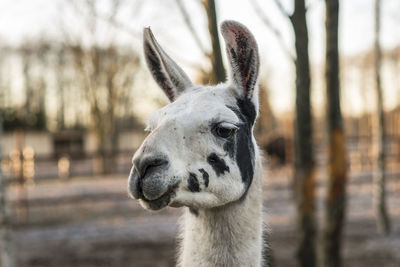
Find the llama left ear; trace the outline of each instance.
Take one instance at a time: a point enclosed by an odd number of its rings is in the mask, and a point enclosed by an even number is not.
[[[234,21],[224,21],[221,25],[221,32],[226,44],[226,50],[231,68],[231,75],[234,83],[238,91],[239,96],[249,100],[255,100],[253,98],[256,87],[259,70],[259,56],[257,44],[251,32],[242,24]]]
[[[172,103],[185,89],[186,89],[192,86],[192,83],[188,77],[185,73],[165,52],[160,46],[156,40],[149,27],[144,29],[143,35],[144,39],[144,48],[145,58],[149,69],[153,77],[158,84],[162,89]]]

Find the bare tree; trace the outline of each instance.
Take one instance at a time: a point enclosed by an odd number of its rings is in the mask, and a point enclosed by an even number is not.
[[[280,29],[277,28],[272,22],[266,14],[264,13],[256,0],[251,0],[251,2],[253,9],[256,13],[258,16],[269,29],[275,36],[281,47],[281,48],[289,59],[295,63],[296,59],[296,57],[292,52],[290,48],[288,48],[286,43],[281,33]],[[281,11],[284,16],[289,18],[291,16],[282,8]],[[278,6],[282,7],[282,6],[280,2],[276,2]]]
[[[28,43],[26,43],[19,49],[21,54],[23,69],[24,87],[26,100],[25,98],[25,105],[24,109],[26,114],[31,114],[29,113],[33,112],[32,107],[33,102],[31,101],[33,97],[34,93],[33,86],[31,71],[34,52],[32,48],[32,44]]]
[[[66,66],[66,51],[67,53],[65,46],[61,45],[61,46],[56,53],[55,72],[57,88],[58,105],[57,116],[57,128],[62,131],[65,127],[65,110],[66,106],[65,93],[65,86],[66,82],[65,80],[64,73]]]
[[[10,217],[8,213],[7,196],[7,185],[3,176],[1,168],[1,163],[0,165],[0,265],[3,267],[12,267],[16,266],[16,262],[15,255],[14,246],[12,238]],[[2,159],[2,151],[1,142],[3,142],[2,138],[2,134],[3,128],[2,130],[3,123],[1,113],[0,115],[0,164]]]
[[[212,65],[212,70],[213,70],[210,82],[214,84],[225,81],[226,77],[221,53],[221,49],[218,32],[218,26],[217,15],[216,11],[215,0],[202,0],[202,3],[206,12],[208,21],[208,26],[209,34],[212,46],[212,50],[210,58]]]
[[[310,96],[310,83],[311,83],[309,62],[308,45],[308,31],[307,27],[305,1],[303,0],[295,0],[295,5],[294,12],[290,17],[294,32],[295,37],[296,63],[296,114],[294,142],[295,144],[295,172],[294,177],[295,183],[298,223],[300,243],[298,250],[298,259],[301,266],[312,267],[316,265],[316,252],[315,248],[316,230],[315,207],[314,208],[315,196],[315,169],[313,155],[312,130],[312,122]]]
[[[312,126],[311,106],[310,97],[310,87],[311,83],[308,47],[308,32],[306,18],[306,8],[304,0],[294,0],[294,11],[291,15],[286,11],[282,4],[279,0],[275,0],[276,5],[284,16],[288,18],[293,28],[295,40],[295,51],[296,57],[294,57],[284,43],[280,33],[272,24],[268,17],[262,13],[258,7],[253,4],[259,15],[263,20],[265,25],[275,34],[289,58],[293,60],[296,70],[296,100],[295,109],[296,111],[294,140],[295,146],[295,169],[294,173],[295,193],[295,197],[297,208],[297,221],[299,244],[297,255],[300,265],[304,267],[311,267],[316,266],[316,228],[315,209],[314,205],[315,199],[315,169],[313,157]]]
[[[45,103],[46,89],[46,82],[44,72],[46,71],[47,63],[47,58],[49,50],[49,44],[44,40],[40,39],[33,42],[26,42],[16,49],[21,60],[23,72],[22,75],[24,82],[25,103],[23,108],[24,116],[27,126],[34,126],[35,128],[42,129],[46,128],[46,107]]]
[[[73,53],[75,62],[76,70],[78,74],[80,85],[85,92],[85,96],[90,108],[90,113],[92,120],[91,128],[96,135],[96,143],[97,151],[100,161],[96,172],[103,173],[109,173],[114,171],[115,163],[115,155],[118,144],[119,129],[118,124],[118,119],[120,114],[124,107],[131,88],[134,71],[138,66],[138,57],[132,52],[124,54],[120,52],[113,46],[103,49],[97,46],[92,46],[87,50],[81,46],[71,46]]]
[[[377,158],[378,167],[375,175],[374,176],[374,203],[378,230],[381,234],[386,235],[390,233],[390,223],[385,201],[385,138],[385,124],[381,78],[382,53],[380,44],[381,18],[381,0],[375,0],[375,38],[374,42],[375,50],[375,87],[377,98],[378,136],[378,160]]]
[[[345,188],[347,180],[346,167],[346,155],[345,140],[343,128],[343,121],[341,113],[340,100],[339,65],[338,42],[338,28],[339,0],[326,0],[326,52],[325,75],[326,81],[327,115],[329,151],[328,187],[326,207],[325,222],[323,233],[323,266],[328,267],[337,267],[341,266],[341,256],[340,258],[342,232],[345,214],[346,200]]]
[[[201,2],[206,14],[208,23],[208,34],[210,39],[212,51],[211,52],[206,49],[197,33],[191,20],[188,12],[183,4],[182,0],[176,0],[177,5],[190,32],[198,47],[202,52],[204,56],[208,59],[211,65],[211,69],[207,70],[201,69],[203,79],[205,83],[216,84],[225,81],[226,75],[221,52],[221,47],[219,39],[218,30],[218,24],[216,6],[215,0],[202,0]]]
[[[82,2],[73,2],[76,11],[83,19],[89,35],[90,45],[84,46],[84,40],[80,40],[67,44],[72,54],[76,71],[79,78],[78,82],[83,91],[89,107],[92,121],[91,128],[96,136],[96,141],[97,155],[99,160],[95,167],[97,173],[109,173],[115,170],[115,155],[118,145],[119,127],[118,120],[126,109],[126,105],[132,105],[132,102],[129,103],[131,89],[135,73],[139,66],[139,56],[130,49],[124,49],[120,48],[112,37],[108,38],[107,44],[99,44],[97,40],[99,23],[104,21],[104,16],[99,14],[97,2],[93,0]],[[111,21],[116,16],[120,9],[120,1],[114,0],[109,17]]]
[[[260,106],[259,108],[260,116],[256,123],[255,128],[255,132],[259,141],[264,144],[265,144],[270,134],[274,132],[277,127],[277,120],[275,116],[270,103],[269,90],[268,85],[266,81],[260,81],[259,84],[259,92]]]

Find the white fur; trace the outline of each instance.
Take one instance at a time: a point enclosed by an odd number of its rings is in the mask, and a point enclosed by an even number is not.
[[[247,198],[241,203],[234,203],[218,208],[204,210],[200,210],[197,217],[186,211],[183,216],[181,231],[181,245],[179,261],[178,265],[183,267],[192,266],[212,267],[217,266],[242,266],[257,267],[262,266],[262,193],[261,185],[262,175],[262,169],[260,157],[256,158],[256,168],[252,185],[249,190]]]

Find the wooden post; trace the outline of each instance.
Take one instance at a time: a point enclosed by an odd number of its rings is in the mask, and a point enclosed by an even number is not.
[[[19,162],[16,165],[17,169],[16,172],[17,186],[18,202],[18,206],[17,210],[18,220],[22,222],[26,221],[28,212],[27,192],[26,189],[26,181],[24,175],[24,157],[23,153],[24,141],[24,133],[22,130],[18,130],[15,132],[16,148],[16,155],[19,157],[15,159]]]
[[[385,145],[386,141],[384,109],[383,106],[383,97],[381,79],[380,75],[382,56],[380,44],[380,12],[381,0],[375,0],[375,73],[375,86],[377,98],[377,131],[378,129],[377,140],[378,151],[377,156],[377,169],[374,178],[373,195],[374,193],[374,204],[378,231],[383,235],[388,235],[390,232],[390,223],[385,200],[385,181],[386,177],[385,168],[385,160],[386,156]]]
[[[1,144],[2,140],[2,124],[3,126],[1,115],[0,116],[0,265],[3,267],[16,267],[13,239],[12,241],[11,219],[8,213],[7,198],[7,185],[3,176],[1,167],[2,157],[2,148]]]

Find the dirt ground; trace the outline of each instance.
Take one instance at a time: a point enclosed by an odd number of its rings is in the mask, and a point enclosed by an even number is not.
[[[28,212],[26,213],[22,205],[17,205],[18,191],[13,186],[9,193],[13,208],[15,245],[19,266],[95,267],[108,266],[162,267],[175,265],[177,246],[178,221],[182,210],[169,208],[158,212],[148,212],[143,210],[136,201],[128,199],[126,191],[126,177],[118,176],[92,178],[84,177],[63,181],[52,181],[28,185]],[[372,266],[400,267],[400,175],[391,174],[388,180],[388,200],[393,232],[389,237],[382,237],[377,234],[372,208],[371,183],[372,177],[367,173],[360,173],[351,176],[348,188],[348,199],[347,220],[344,233],[343,254],[345,267]],[[265,172],[264,199],[265,220],[270,228],[270,241],[276,266],[288,267],[296,266],[295,255],[296,244],[295,213],[291,195],[291,173],[287,168]],[[321,228],[323,219],[324,180],[320,178],[318,182],[317,199],[318,216]],[[324,177],[322,172],[318,177]]]

